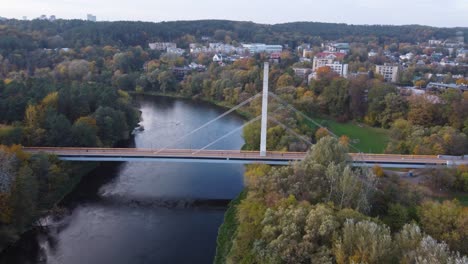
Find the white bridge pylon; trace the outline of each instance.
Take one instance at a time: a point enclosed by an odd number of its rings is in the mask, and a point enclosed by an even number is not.
[[[263,84],[262,103],[261,125],[261,131],[260,152],[260,156],[266,156],[267,152],[266,153],[267,139],[267,134],[268,112],[268,93],[269,95],[268,89],[269,67],[269,63],[265,61],[264,66]]]

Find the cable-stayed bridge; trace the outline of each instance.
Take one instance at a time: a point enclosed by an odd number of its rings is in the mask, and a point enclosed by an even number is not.
[[[278,124],[288,132],[307,144],[312,145],[310,139],[299,134],[295,131],[268,114],[268,101],[270,96],[286,108],[319,127],[327,129],[330,135],[337,137],[334,133],[296,109],[276,95],[268,91],[269,64],[265,62],[263,84],[263,91],[246,100],[210,121],[197,128],[166,146],[159,149],[113,148],[74,148],[52,147],[23,147],[24,151],[32,154],[39,153],[45,153],[57,155],[61,160],[76,161],[148,161],[171,162],[194,162],[217,163],[240,163],[244,164],[261,163],[275,165],[286,165],[292,162],[303,160],[306,156],[306,152],[287,152],[267,151],[267,131],[268,121]],[[237,128],[197,150],[177,149],[171,148],[200,130],[207,127],[222,118],[248,104],[261,96],[262,98],[262,110],[261,114]],[[374,154],[363,154],[354,145],[349,146],[358,153],[350,153],[350,162],[355,166],[365,166],[369,167],[377,165],[388,168],[417,168],[447,166],[468,165],[468,161],[461,157],[439,156],[404,155]],[[211,146],[239,131],[248,125],[259,120],[261,121],[260,142],[260,151],[218,150],[208,150]],[[282,109],[276,109],[274,113]]]
[[[274,165],[287,165],[293,162],[302,160],[306,157],[306,152],[281,152],[269,151],[264,155],[260,155],[260,151],[218,150],[208,150],[196,151],[188,149],[153,149],[131,148],[71,148],[37,147],[27,147],[22,150],[32,154],[45,153],[57,155],[60,159],[70,161],[148,161],[171,162],[223,163],[238,163],[245,164],[260,163]],[[350,162],[355,166],[360,166],[371,167],[377,165],[386,168],[416,168],[437,167],[449,165],[455,165],[468,164],[467,160],[454,157],[446,157],[427,155],[405,155],[350,153]]]

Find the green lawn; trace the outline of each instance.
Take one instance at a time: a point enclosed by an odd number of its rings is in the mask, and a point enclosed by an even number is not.
[[[468,207],[468,194],[462,194],[458,195],[455,195],[455,197],[453,197],[460,201],[460,203],[467,207]]]
[[[389,141],[388,131],[384,129],[379,128],[375,128],[364,125],[359,125],[353,122],[344,123],[340,123],[335,121],[331,119],[317,118],[312,118],[317,122],[322,125],[326,127],[338,136],[347,135],[350,139],[352,145],[361,151],[367,153],[383,153]],[[310,123],[307,125],[316,127],[316,125]],[[352,148],[353,149],[350,150],[354,152],[358,150]]]
[[[442,202],[446,200],[450,200],[457,199],[463,206],[468,207],[468,194],[466,193],[458,193],[456,194],[450,195],[446,197],[441,197],[433,198],[436,200],[440,202]]]

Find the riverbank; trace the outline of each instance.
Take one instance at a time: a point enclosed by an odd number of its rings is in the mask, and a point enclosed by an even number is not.
[[[88,174],[99,166],[99,163],[93,162],[88,162],[83,164],[68,164],[65,166],[70,166],[69,171],[70,169],[71,173],[68,181],[63,184],[56,192],[50,193],[49,203],[45,204],[42,204],[41,208],[39,208],[40,214],[31,224],[26,227],[19,230],[13,226],[7,226],[3,228],[4,235],[9,236],[4,240],[9,240],[5,243],[0,245],[0,254],[9,247],[13,245],[18,242],[22,235],[38,226],[36,223],[42,218],[55,212],[59,206],[59,205],[76,187],[81,181],[84,176]]]
[[[214,260],[214,264],[222,264],[226,263],[227,257],[232,247],[235,235],[239,224],[236,217],[237,215],[237,207],[245,197],[247,193],[244,189],[239,195],[239,196],[230,202],[226,211],[225,214],[223,223],[220,227],[218,232],[216,254]]]

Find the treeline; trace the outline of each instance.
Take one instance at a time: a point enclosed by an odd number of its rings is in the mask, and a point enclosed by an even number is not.
[[[410,191],[407,187],[395,185],[391,179],[377,178],[373,173],[365,169],[355,169],[346,164],[348,150],[345,143],[330,137],[325,137],[314,146],[304,161],[289,167],[274,168],[263,165],[255,165],[248,168],[246,175],[247,195],[236,207],[236,225],[228,232],[233,236],[223,238],[223,243],[218,245],[218,253],[214,263],[387,263],[466,263],[468,259],[455,251],[467,254],[468,229],[466,227],[467,211],[457,202],[448,201],[441,203],[428,201],[422,202],[418,192]],[[226,231],[221,228],[221,236]]]
[[[55,48],[60,47],[79,48],[91,45],[109,45],[122,47],[135,46],[146,46],[149,41],[176,41],[183,47],[189,43],[183,43],[182,36],[191,35],[199,39],[205,36],[211,37],[219,41],[224,41],[227,34],[231,40],[239,42],[259,42],[289,44],[292,48],[304,42],[317,42],[317,36],[324,40],[341,40],[352,41],[373,39],[382,44],[390,42],[405,42],[414,43],[424,41],[432,37],[439,38],[446,38],[454,36],[455,32],[459,30],[464,31],[468,36],[468,30],[464,28],[438,28],[414,25],[400,26],[372,25],[354,25],[312,22],[301,22],[271,25],[259,24],[251,22],[244,22],[221,20],[209,20],[162,22],[158,23],[121,21],[115,22],[91,22],[79,20],[58,20],[53,22],[41,20],[24,21],[18,20],[9,20],[0,22],[2,29],[2,39],[0,39],[0,50],[10,50],[17,45],[30,51],[36,48]]]
[[[0,123],[7,124],[0,128],[0,144],[21,144],[29,146],[61,146],[90,147],[105,146],[110,147],[121,140],[127,139],[138,121],[138,114],[132,106],[130,96],[126,93],[104,85],[84,83],[75,83],[67,85],[55,85],[44,80],[38,79],[30,79],[26,83],[12,82],[8,84],[0,84]]]

